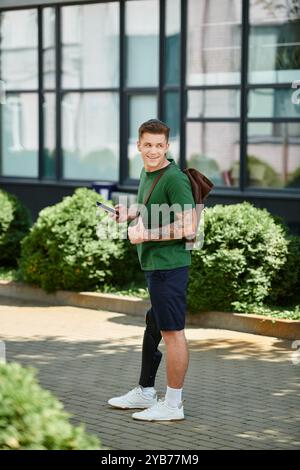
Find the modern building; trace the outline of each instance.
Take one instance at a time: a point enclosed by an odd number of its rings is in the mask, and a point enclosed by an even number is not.
[[[295,233],[300,233],[300,0],[133,0],[87,1],[0,0],[0,139],[0,187],[18,195],[30,208],[35,218],[41,208],[55,203],[79,186],[91,186],[92,181],[115,183],[115,192],[136,194],[142,162],[136,148],[138,125],[147,119],[157,117],[167,122],[171,128],[170,153],[182,167],[196,167],[214,181],[215,187],[207,205],[234,203],[246,200],[284,218]]]

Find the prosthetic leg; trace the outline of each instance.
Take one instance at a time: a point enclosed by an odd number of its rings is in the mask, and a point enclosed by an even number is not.
[[[146,318],[146,328],[144,332],[143,344],[142,351],[142,362],[141,373],[139,383],[142,387],[154,387],[155,380],[157,371],[162,358],[162,354],[157,348],[162,338],[160,331],[157,326],[153,313],[152,313],[151,309],[147,311]]]

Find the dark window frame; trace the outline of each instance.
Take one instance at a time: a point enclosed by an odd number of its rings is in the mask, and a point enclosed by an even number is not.
[[[249,15],[250,1],[242,0],[241,39],[241,64],[240,83],[234,85],[186,86],[187,4],[187,0],[181,0],[180,61],[180,85],[165,85],[165,53],[166,49],[165,38],[166,0],[159,0],[159,82],[157,88],[127,88],[125,82],[126,53],[125,48],[125,0],[83,0],[78,2],[47,3],[39,6],[29,3],[25,6],[12,6],[0,8],[0,12],[29,9],[36,9],[38,16],[38,90],[8,90],[9,93],[38,93],[39,121],[39,146],[38,159],[39,165],[38,178],[34,179],[19,177],[0,176],[0,181],[14,181],[76,186],[80,184],[90,185],[92,180],[74,180],[64,179],[62,173],[62,157],[61,101],[66,92],[98,92],[113,91],[119,93],[119,132],[120,140],[118,189],[135,192],[139,181],[129,178],[127,148],[129,127],[128,112],[128,98],[134,93],[142,94],[156,92],[158,97],[158,119],[163,119],[165,114],[164,103],[165,94],[169,91],[175,91],[179,93],[180,107],[180,167],[184,168],[186,164],[186,127],[188,122],[240,122],[240,181],[238,187],[232,188],[220,186],[216,188],[216,194],[247,193],[271,194],[280,191],[283,195],[300,196],[300,188],[284,188],[280,189],[264,188],[255,189],[247,186],[247,164],[246,160],[248,139],[247,127],[250,122],[299,122],[298,118],[250,118],[247,114],[247,102],[249,90],[257,88],[290,88],[290,83],[261,83],[250,84],[247,79],[248,73],[249,33],[250,32]],[[119,55],[120,71],[119,86],[110,88],[62,89],[61,76],[62,53],[61,34],[61,7],[93,4],[118,2],[119,6],[120,33],[119,40]],[[240,89],[240,118],[187,118],[186,108],[188,90],[198,90],[214,89]],[[43,107],[44,95],[48,92],[54,92],[56,96],[56,180],[44,178],[44,120]],[[43,23],[42,19],[43,9],[53,7],[56,15],[55,28],[55,61],[56,65],[55,78],[55,90],[43,86]],[[2,150],[0,146],[0,172],[2,163],[1,154]],[[1,112],[0,114],[0,128],[1,124]]]

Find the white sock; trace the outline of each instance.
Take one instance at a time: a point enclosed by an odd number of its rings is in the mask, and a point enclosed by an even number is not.
[[[165,397],[167,404],[168,404],[172,407],[178,407],[182,400],[182,390],[184,389],[175,389],[167,386],[167,389]]]
[[[156,392],[154,387],[144,387],[140,386],[140,387],[142,391],[144,396],[148,398],[150,398],[154,396]]]

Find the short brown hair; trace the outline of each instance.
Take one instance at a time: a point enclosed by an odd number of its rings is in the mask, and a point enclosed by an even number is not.
[[[167,142],[168,142],[169,137],[170,129],[165,123],[157,119],[151,119],[141,124],[138,131],[139,133],[139,140],[141,139],[142,135],[146,132],[154,134],[164,134],[166,138]]]

